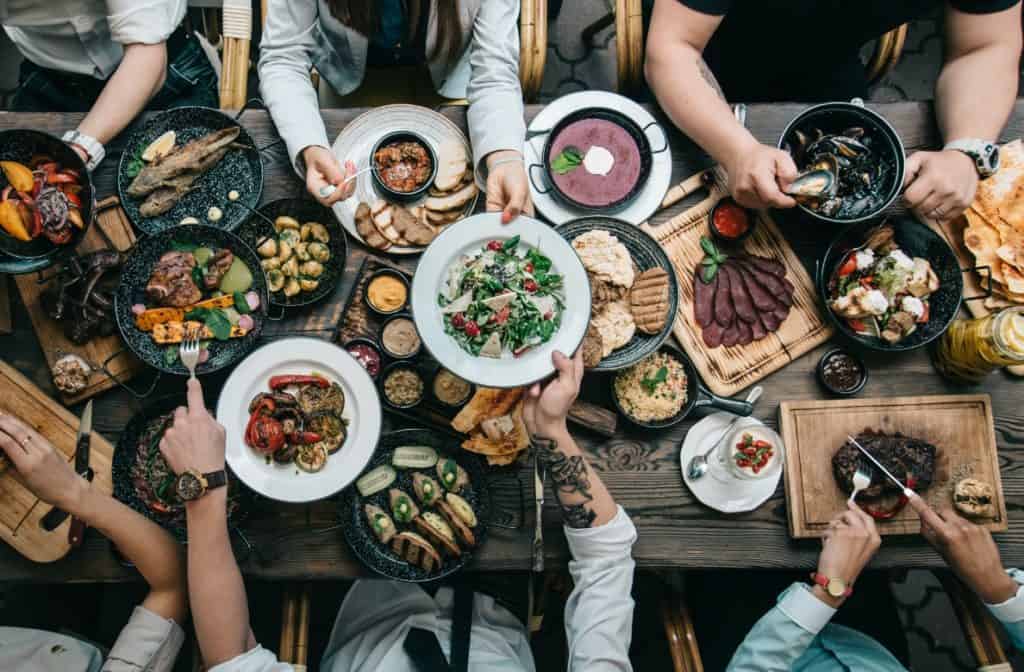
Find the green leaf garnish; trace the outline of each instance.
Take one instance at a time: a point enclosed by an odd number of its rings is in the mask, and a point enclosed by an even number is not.
[[[251,311],[249,304],[245,297],[245,294],[241,292],[233,292],[233,301],[236,311],[242,314],[249,314]]]
[[[559,154],[551,164],[551,169],[556,173],[562,175],[570,172],[582,164],[583,156],[578,148],[572,146],[568,146]]]
[[[641,380],[641,384],[646,390],[649,397],[654,394],[658,386],[666,381],[668,376],[668,367],[662,366],[657,372],[653,378],[645,378]]]
[[[502,251],[507,252],[511,251],[517,248],[521,240],[521,236],[517,235],[509,239],[504,242],[502,246]]]

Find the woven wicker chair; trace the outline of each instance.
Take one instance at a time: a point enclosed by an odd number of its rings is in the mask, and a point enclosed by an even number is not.
[[[618,84],[618,90],[626,95],[637,94],[643,87],[643,62],[645,41],[642,0],[615,0],[611,12],[583,30],[584,43],[591,43],[593,36],[601,29],[615,23]],[[905,42],[908,26],[904,24],[885,34],[877,40],[874,51],[866,66],[869,83],[874,84],[893,68],[899,61]]]
[[[221,79],[221,109],[239,109],[246,103],[248,76],[251,59],[252,11],[249,0],[224,0],[224,38],[223,73]],[[547,44],[547,0],[522,0],[520,15],[520,78],[524,99],[528,102],[535,101],[540,90],[546,58]],[[267,0],[261,0],[261,18],[267,15]]]
[[[947,594],[975,660],[979,672],[1012,672],[1000,642],[998,624],[977,597],[949,572],[944,570],[934,572]],[[663,622],[675,672],[703,672],[703,665],[690,612],[683,595],[676,590],[667,590],[660,605]]]

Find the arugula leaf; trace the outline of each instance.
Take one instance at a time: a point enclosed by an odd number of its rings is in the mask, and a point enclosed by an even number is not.
[[[641,380],[641,384],[646,390],[649,397],[654,394],[658,386],[667,380],[668,372],[667,367],[662,366],[657,372],[653,378],[645,378]]]
[[[582,164],[583,156],[578,148],[572,146],[568,146],[552,161],[550,166],[553,171],[560,175],[567,174]]]
[[[517,248],[521,240],[521,236],[516,235],[511,238],[505,241],[502,246],[502,251],[506,253]]]
[[[235,310],[241,314],[249,314],[251,311],[249,304],[243,292],[237,291],[233,293],[233,299]]]
[[[144,166],[144,162],[140,158],[136,157],[129,161],[126,168],[126,176],[131,179],[134,179],[141,171]]]

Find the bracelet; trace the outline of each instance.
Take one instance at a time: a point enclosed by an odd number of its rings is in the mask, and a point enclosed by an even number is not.
[[[517,157],[509,157],[501,159],[497,161],[492,165],[488,166],[488,171],[492,171],[499,166],[510,163],[525,163],[525,162],[522,156]]]

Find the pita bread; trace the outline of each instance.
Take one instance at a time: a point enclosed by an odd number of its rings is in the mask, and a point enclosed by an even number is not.
[[[593,317],[591,322],[601,334],[603,347],[602,358],[606,357],[619,348],[630,342],[636,331],[636,325],[628,304],[624,299],[609,304]]]
[[[588,327],[582,344],[584,365],[585,368],[592,368],[598,365],[604,356],[604,352],[603,339],[600,332],[592,322]]]
[[[607,281],[611,284],[627,288],[632,287],[634,280],[634,268],[633,261],[626,247],[613,235],[606,231],[593,230],[576,237],[571,243],[585,268],[596,279]]]
[[[459,412],[451,422],[452,427],[457,431],[463,433],[468,433],[479,425],[485,419],[508,414],[522,396],[523,388],[502,389],[479,387],[470,401]]]
[[[1009,294],[1013,294],[1024,295],[1024,274],[1009,264],[1002,263],[1002,271],[1005,278],[1005,284]]]
[[[468,169],[468,159],[464,143],[456,140],[446,140],[437,147],[438,168],[433,187],[440,191],[448,191],[457,187],[461,182],[465,173]]]

